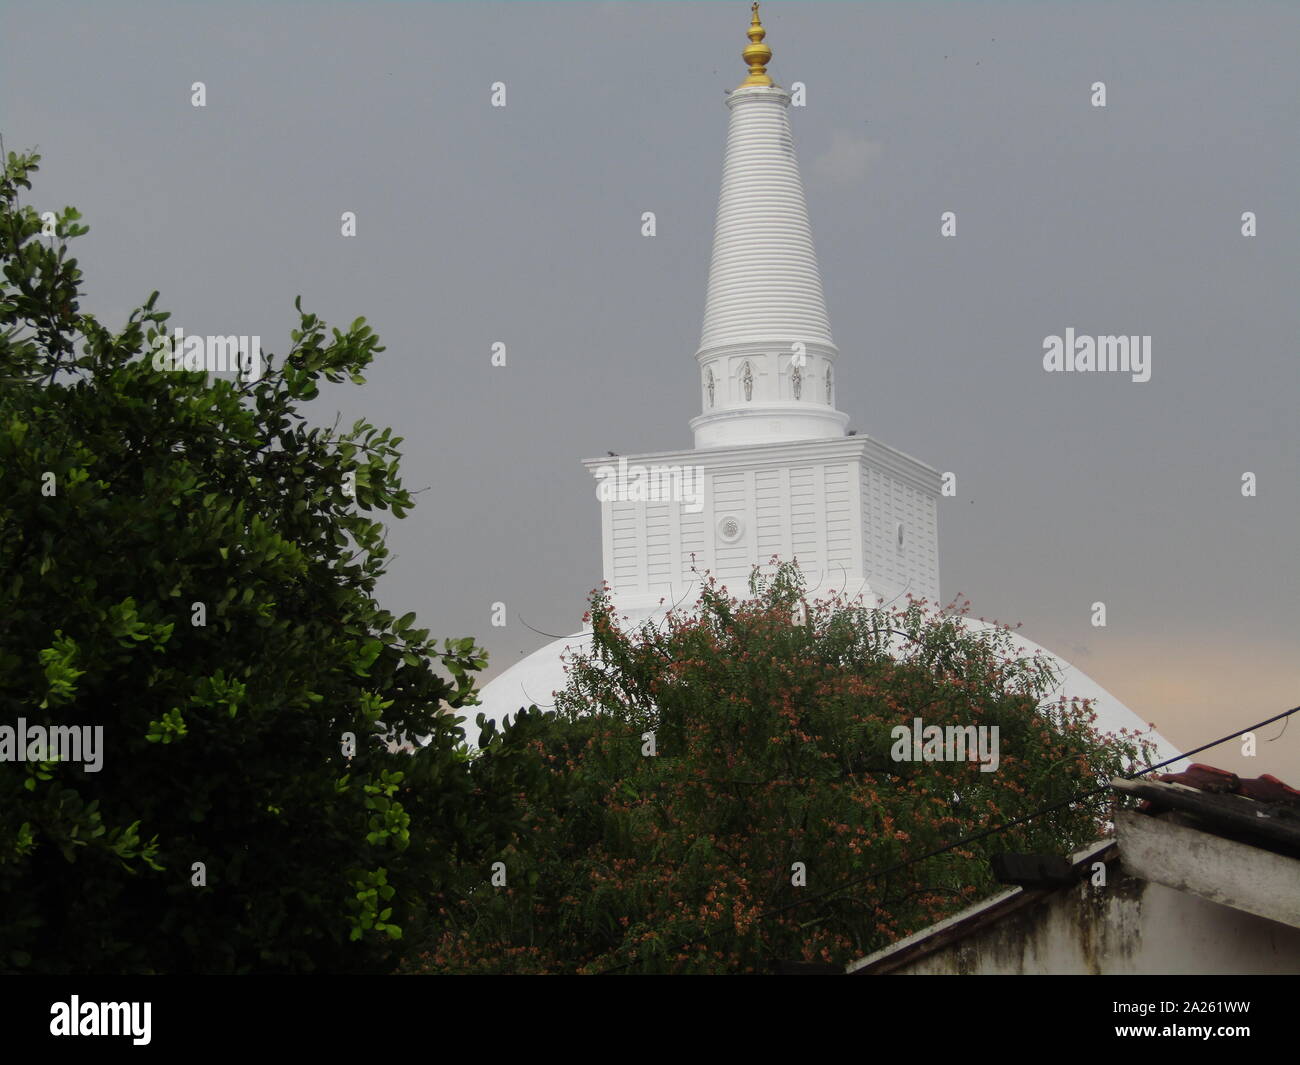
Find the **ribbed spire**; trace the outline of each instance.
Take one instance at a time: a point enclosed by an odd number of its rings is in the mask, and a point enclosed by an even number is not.
[[[838,354],[832,338],[789,122],[790,93],[771,82],[764,65],[771,56],[755,3],[750,31],[751,44],[742,55],[751,68],[750,78],[726,98],[730,116],[701,343],[698,352],[704,413],[692,421],[697,448],[841,436],[848,418],[834,409],[833,367]]]

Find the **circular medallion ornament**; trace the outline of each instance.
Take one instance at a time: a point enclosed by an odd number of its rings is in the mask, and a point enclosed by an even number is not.
[[[743,526],[741,521],[738,517],[728,515],[719,520],[717,527],[719,538],[728,543],[732,543],[740,539],[743,532]]]

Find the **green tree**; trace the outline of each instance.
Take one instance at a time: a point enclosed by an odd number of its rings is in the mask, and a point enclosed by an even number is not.
[[[343,332],[302,311],[284,362],[232,380],[154,365],[168,317],[153,295],[114,333],[80,309],[81,274],[67,244],[87,229],[69,207],[48,227],[20,198],[40,157],[9,154],[0,186],[0,485],[0,726],[103,728],[99,771],[76,761],[0,761],[0,970],[129,972],[369,970],[386,967],[408,923],[424,920],[424,893],[454,880],[458,864],[498,849],[515,816],[490,773],[517,769],[495,761],[472,778],[456,719],[440,710],[473,704],[474,675],[486,661],[473,639],[447,640],[440,649],[410,615],[398,618],[378,607],[373,592],[387,562],[380,512],[400,518],[413,504],[398,475],[399,438],[359,420],[349,431],[310,426],[300,411],[325,381],[357,383],[381,346],[361,317]],[[431,738],[413,755],[391,753],[384,734]]]
[[[498,856],[508,872],[505,886],[481,885],[440,902],[442,913],[404,967],[428,972],[755,972],[783,963],[844,964],[940,919],[995,889],[987,862],[996,851],[1068,852],[1108,833],[1105,802],[1067,802],[1148,755],[1139,736],[1100,736],[1086,703],[1043,700],[1057,680],[1046,659],[1018,657],[1007,630],[970,626],[959,608],[935,613],[921,600],[888,611],[837,598],[808,602],[797,566],[780,563],[770,577],[754,576],[747,601],[738,601],[708,581],[696,607],[629,631],[619,628],[606,591],[593,596],[591,649],[570,657],[568,684],[551,716],[527,711],[499,734],[485,735],[479,767],[532,750],[547,772],[518,802],[526,827]],[[918,716],[926,726],[998,728],[999,763],[990,773],[971,761],[895,761],[900,735]],[[922,856],[1057,803],[1060,810],[923,860]]]

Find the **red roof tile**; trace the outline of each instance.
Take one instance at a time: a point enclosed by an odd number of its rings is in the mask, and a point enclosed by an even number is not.
[[[1236,793],[1240,785],[1240,778],[1234,773],[1199,763],[1194,763],[1186,770],[1180,773],[1159,775],[1156,779],[1162,782],[1180,784],[1210,793]]]
[[[1300,792],[1268,773],[1256,778],[1241,778],[1235,773],[1204,764],[1196,763],[1181,773],[1160,775],[1154,778],[1162,782],[1181,784],[1207,793],[1236,794],[1261,802],[1270,803],[1281,803],[1300,806]]]

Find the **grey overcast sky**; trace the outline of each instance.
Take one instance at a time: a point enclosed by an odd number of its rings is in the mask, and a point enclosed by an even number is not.
[[[1300,335],[1300,5],[1292,3],[820,3],[773,0],[762,7],[777,83],[805,82],[808,105],[791,113],[836,343],[838,404],[856,428],[958,477],[958,495],[940,505],[941,586],[1076,663],[1184,749],[1300,702],[1298,339]],[[724,91],[740,83],[749,3],[40,3],[6,3],[0,25],[0,127],[8,150],[38,147],[45,159],[30,201],[40,209],[76,204],[92,229],[77,245],[93,310],[115,326],[154,289],[186,332],[259,334],[267,351],[286,350],[294,296],[337,325],[364,314],[388,346],[365,386],[323,391],[313,418],[365,416],[405,437],[405,483],[426,489],[414,514],[390,527],[394,560],[380,596],[398,614],[414,609],[436,635],[474,635],[491,650],[491,676],[545,641],[518,621],[557,635],[573,631],[600,571],[598,502],[580,457],[688,447],[698,396],[695,365],[726,124]],[[1044,373],[1042,339],[1065,331],[1151,335],[1152,377]],[[1300,725],[1262,730],[1256,759],[1222,746],[1200,758],[1247,773],[1300,778]],[[490,605],[508,603],[509,627],[490,628]],[[940,237],[940,212],[957,212],[957,237]],[[508,367],[490,367],[492,342],[508,344]],[[358,236],[340,236],[341,212],[357,212]],[[507,107],[489,107],[492,82],[507,83]],[[658,236],[640,236],[641,212],[657,213]],[[1090,625],[1091,603],[1106,602],[1108,627]],[[1242,472],[1258,475],[1258,497],[1242,498]],[[192,82],[207,84],[207,107],[191,107]],[[1258,236],[1241,235],[1242,212],[1257,213]],[[1090,106],[1093,82],[1106,83],[1107,107]]]

